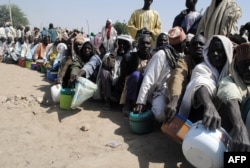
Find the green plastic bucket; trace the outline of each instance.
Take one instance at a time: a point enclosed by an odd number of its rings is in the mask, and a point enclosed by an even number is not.
[[[26,68],[31,69],[31,65],[32,61],[28,60],[26,60],[25,64]]]
[[[129,117],[129,121],[130,127],[133,132],[137,134],[143,134],[151,132],[153,130],[154,116],[152,112],[153,111],[148,110],[148,111],[142,113],[138,113],[130,112]]]
[[[40,68],[40,72],[44,74],[46,74],[47,70],[45,66],[41,66]]]
[[[71,105],[72,101],[75,91],[74,89],[70,88],[63,88],[61,89],[60,102],[60,108],[66,110],[67,110],[71,109]]]

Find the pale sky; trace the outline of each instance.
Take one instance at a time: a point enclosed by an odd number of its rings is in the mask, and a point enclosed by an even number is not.
[[[136,9],[142,8],[145,0],[1,0],[0,5],[11,3],[16,5],[24,12],[28,19],[32,28],[35,26],[40,27],[48,27],[49,23],[53,23],[55,27],[59,27],[72,29],[77,28],[83,28],[84,32],[88,33],[92,32],[96,33],[101,30],[102,26],[104,26],[107,19],[110,18],[114,22],[118,21],[123,22],[125,20],[126,24],[129,19],[132,12]],[[151,9],[157,10],[159,13],[161,18],[163,31],[168,31],[171,27],[175,16],[180,13],[181,10],[185,9],[185,0],[154,0]],[[236,0],[239,5],[241,6],[243,15],[238,22],[239,26],[244,24],[250,20],[250,9],[249,11],[250,4],[250,0]],[[211,0],[198,0],[196,8],[197,12],[203,9],[203,13],[209,4],[210,4]]]

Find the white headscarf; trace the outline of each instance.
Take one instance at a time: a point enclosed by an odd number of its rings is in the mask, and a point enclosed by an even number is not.
[[[187,117],[189,116],[190,111],[191,107],[194,103],[194,95],[197,90],[202,86],[205,86],[208,90],[211,97],[215,96],[217,89],[218,84],[221,79],[229,74],[229,67],[231,64],[233,56],[233,45],[232,43],[227,37],[219,35],[213,35],[208,41],[203,50],[204,62],[201,63],[196,66],[193,71],[192,74],[190,81],[186,89],[181,105],[179,112],[180,113]],[[222,71],[220,72],[214,67],[213,67],[209,61],[208,56],[208,49],[212,39],[216,37],[219,38],[221,41],[223,45],[227,57],[227,61],[223,67]]]

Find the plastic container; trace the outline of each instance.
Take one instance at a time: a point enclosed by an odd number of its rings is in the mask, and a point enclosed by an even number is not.
[[[74,89],[70,88],[62,88],[60,94],[60,108],[66,110],[67,110],[71,109],[71,105],[72,101],[75,91]]]
[[[188,132],[184,138],[182,145],[182,150],[185,157],[194,167],[211,168],[223,168],[224,157],[224,153],[228,150],[230,142],[231,142],[231,138],[227,132],[222,128],[214,130],[210,130],[206,129],[202,123],[202,121],[198,121],[198,122],[193,124]]]
[[[43,65],[44,64],[44,60],[42,59],[37,59],[36,62],[37,65]]]
[[[58,72],[54,72],[50,70],[49,73],[49,77],[48,75],[49,78],[48,79],[53,82],[55,82],[56,78],[57,80]]]
[[[31,67],[30,65],[31,68],[29,69],[33,70],[37,70],[37,66],[36,62],[31,62]]]
[[[46,77],[49,81],[50,70],[49,67],[46,72]]]
[[[26,60],[26,68],[31,69],[31,65],[32,61],[28,60]]]
[[[39,59],[37,60],[36,61],[37,68],[35,69],[39,72],[44,73],[46,73],[46,67],[44,65],[44,60],[42,59]]]
[[[53,85],[51,88],[51,94],[53,102],[57,103],[60,102],[61,89],[61,87],[62,89],[61,84],[55,84],[57,85]]]
[[[87,79],[83,77],[79,77],[78,76],[77,81],[75,84],[75,93],[73,97],[72,103],[71,104],[71,108],[74,109],[78,108],[79,106],[93,96],[94,93],[97,89],[97,85],[88,79]]]
[[[166,134],[170,139],[177,143],[181,144],[186,134],[189,130],[192,125],[192,123],[191,121],[187,119],[183,116],[179,114],[176,114],[176,115],[170,123],[163,123],[163,125],[161,127],[162,132]]]
[[[39,66],[39,72],[44,73],[42,74],[46,74],[47,70],[45,66],[43,65],[41,66]]]
[[[130,127],[133,132],[137,134],[143,134],[151,132],[153,130],[154,116],[152,112],[153,111],[148,110],[148,111],[141,113],[130,112],[129,117],[130,122],[129,120]]]
[[[18,65],[22,67],[26,67],[26,62],[25,58],[19,58],[18,63]]]

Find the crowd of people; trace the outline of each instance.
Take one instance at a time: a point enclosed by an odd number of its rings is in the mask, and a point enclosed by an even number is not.
[[[117,34],[111,19],[107,19],[102,31],[94,36],[86,35],[78,30],[71,30],[55,28],[51,22],[48,29],[44,27],[41,31],[37,26],[32,30],[21,25],[14,29],[10,22],[0,25],[0,58],[3,63],[17,63],[21,59],[30,60],[36,62],[41,60],[48,69],[59,73],[55,83],[61,83],[63,88],[74,87],[77,77],[85,77],[98,85],[98,91],[92,98],[104,100],[103,109],[110,110],[114,103],[122,105],[121,111],[124,116],[128,116],[131,111],[142,113],[149,109],[153,112],[156,122],[169,124],[177,113],[184,116],[193,122],[201,120],[206,128],[212,130],[222,127],[228,131],[232,138],[231,151],[250,151],[250,128],[246,128],[246,118],[243,114],[244,109],[250,111],[248,99],[250,95],[250,26],[249,22],[239,28],[237,22],[242,14],[241,9],[234,0],[212,0],[210,4],[203,15],[195,9],[198,0],[186,0],[186,9],[182,11],[174,18],[172,28],[166,32],[162,31],[160,15],[157,11],[150,8],[154,0],[144,0],[143,8],[133,11],[127,25],[129,34]]]

